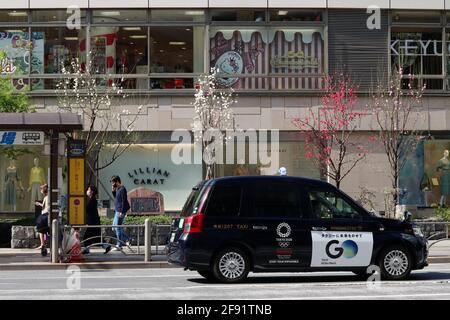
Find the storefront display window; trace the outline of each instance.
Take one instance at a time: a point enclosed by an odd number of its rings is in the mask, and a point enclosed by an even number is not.
[[[27,23],[28,21],[28,12],[24,10],[1,10],[0,13],[0,23]]]
[[[450,142],[446,137],[437,137],[432,140],[421,140],[418,144],[415,150],[407,155],[407,160],[400,173],[399,181],[400,189],[400,204],[427,206],[428,207],[434,204],[445,205],[450,205],[450,160],[449,156]]]
[[[180,211],[184,203],[193,188],[198,182],[202,180],[202,168],[201,164],[186,164],[178,165],[174,164],[171,158],[171,154],[172,150],[175,145],[171,143],[163,144],[135,144],[129,147],[126,152],[111,165],[100,171],[99,200],[111,200],[110,183],[109,181],[112,175],[119,175],[122,181],[130,194],[134,189],[143,187],[151,192],[158,192],[162,194],[165,212],[172,211]],[[106,148],[100,155],[100,163],[111,155]]]
[[[279,142],[278,147],[272,146],[269,143],[266,150],[260,149],[256,142],[246,142],[245,147],[245,153],[244,158],[238,158],[238,153],[237,148],[241,146],[236,143],[234,146],[235,148],[233,164],[228,162],[225,157],[222,164],[217,164],[218,176],[231,176],[254,175],[274,175],[278,174],[278,167],[272,168],[268,165],[260,164],[257,158],[257,163],[250,163],[249,150],[256,150],[269,156],[278,154],[278,161],[279,167],[285,167],[289,176],[299,176],[320,179],[320,170],[313,162],[307,159],[305,155],[304,142],[300,141],[290,142]],[[223,152],[226,156],[226,145]],[[250,147],[249,143],[254,145]]]
[[[49,158],[44,153],[44,146],[29,146],[25,148],[14,147],[16,151],[11,151],[13,147],[0,146],[0,212],[34,212],[35,208],[34,204],[36,200],[42,200],[42,195],[39,190],[40,185],[49,182]]]

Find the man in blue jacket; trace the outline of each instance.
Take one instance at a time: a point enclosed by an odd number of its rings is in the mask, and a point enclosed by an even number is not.
[[[115,226],[122,226],[127,212],[130,208],[127,196],[127,191],[125,187],[121,184],[121,180],[119,176],[113,176],[111,179],[112,189],[112,193],[114,197],[115,213],[113,224]],[[117,238],[119,240],[114,250],[121,250],[123,245],[124,244],[129,245],[129,237],[124,231],[122,227],[112,228],[116,233]]]

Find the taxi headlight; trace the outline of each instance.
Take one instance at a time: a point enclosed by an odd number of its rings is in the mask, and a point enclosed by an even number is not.
[[[413,229],[414,235],[417,237],[422,237],[424,236],[420,227],[416,226],[414,226]]]

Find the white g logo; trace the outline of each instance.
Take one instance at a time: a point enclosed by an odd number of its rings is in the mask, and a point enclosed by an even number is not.
[[[291,227],[286,223],[280,223],[277,228],[277,233],[279,237],[284,238],[288,238],[291,233]]]

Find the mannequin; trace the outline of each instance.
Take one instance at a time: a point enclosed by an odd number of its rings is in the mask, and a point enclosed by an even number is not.
[[[446,204],[446,198],[450,193],[450,161],[448,158],[449,154],[449,150],[445,150],[443,158],[442,158],[438,161],[437,170],[438,172],[441,171],[441,191],[440,206],[442,206]]]
[[[41,200],[41,197],[40,186],[46,184],[44,170],[43,168],[39,166],[39,158],[35,158],[34,161],[34,166],[30,171],[30,175],[28,192],[32,191],[31,192],[30,199],[30,211],[34,211],[35,204],[36,200]]]
[[[5,205],[11,206],[14,212],[15,212],[17,208],[17,190],[20,188],[23,192],[23,187],[19,178],[18,171],[17,166],[16,168],[15,160],[10,160],[10,164],[8,168],[7,166],[5,177],[5,184],[4,188],[5,194]]]

